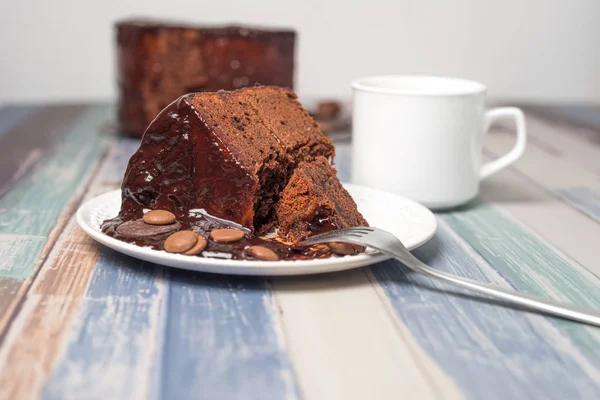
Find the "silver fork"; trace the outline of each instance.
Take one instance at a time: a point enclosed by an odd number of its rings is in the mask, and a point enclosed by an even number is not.
[[[448,283],[475,291],[513,304],[522,308],[540,312],[591,325],[600,326],[600,312],[541,298],[507,289],[457,276],[433,269],[414,257],[396,236],[382,229],[371,227],[357,227],[333,231],[313,236],[298,244],[303,245],[332,242],[347,242],[370,247],[397,259],[412,270]]]

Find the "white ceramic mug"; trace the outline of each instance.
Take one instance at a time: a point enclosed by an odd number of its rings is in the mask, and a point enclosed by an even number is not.
[[[469,201],[477,195],[480,181],[517,160],[524,152],[526,140],[524,114],[517,108],[507,107],[484,110],[486,87],[480,83],[461,79],[426,76],[379,76],[359,79],[353,82],[353,131],[352,182],[389,191],[402,195],[435,209],[453,207]],[[509,119],[515,122],[517,138],[515,147],[505,155],[481,166],[481,157],[483,137],[493,123],[502,119]]]

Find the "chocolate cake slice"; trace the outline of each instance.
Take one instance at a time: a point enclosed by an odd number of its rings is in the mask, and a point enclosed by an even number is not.
[[[367,222],[358,211],[354,201],[342,185],[336,175],[336,171],[324,157],[317,157],[313,160],[303,162],[299,164],[282,193],[278,209],[279,236],[293,243],[303,240],[312,235],[326,232],[332,230],[358,226],[368,226]]]
[[[117,55],[117,71],[120,96],[118,110],[121,131],[140,138],[148,125],[158,113],[175,99],[189,92],[227,90],[232,90],[255,85],[256,83],[293,88],[295,31],[286,29],[269,29],[244,26],[208,26],[143,19],[128,19],[116,23]]]
[[[318,125],[296,99],[296,95],[290,90],[274,87],[252,87],[231,92],[195,93],[183,96],[163,110],[146,130],[139,149],[130,160],[122,186],[122,203],[120,218],[124,221],[141,218],[144,209],[160,209],[183,215],[191,209],[203,208],[211,215],[238,223],[259,233],[267,232],[276,225],[280,196],[297,166],[304,161],[333,158],[335,151],[331,140],[320,131]]]

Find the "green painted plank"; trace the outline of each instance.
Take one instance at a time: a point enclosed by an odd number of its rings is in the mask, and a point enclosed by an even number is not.
[[[6,193],[24,176],[36,168],[61,140],[66,132],[78,119],[86,108],[82,105],[55,105],[44,107],[13,127],[5,134],[0,137],[0,196]]]
[[[443,218],[449,225],[514,287],[520,291],[564,301],[600,310],[600,281],[583,267],[556,250],[542,239],[492,206],[485,204],[480,204],[445,214]],[[576,323],[558,319],[551,319],[552,323],[572,340],[593,363],[600,363],[600,329],[589,327]],[[566,226],[565,229],[574,229]]]
[[[89,108],[65,134],[63,138],[56,146],[55,150],[33,170],[22,178],[13,188],[0,199],[0,232],[38,236],[46,236],[73,195],[80,184],[90,172],[106,149],[106,143],[100,132],[101,125],[112,117],[112,109],[107,106],[95,106]]]
[[[44,237],[0,234],[0,278],[9,278],[19,280],[23,280],[32,275],[34,271],[35,263],[45,244],[47,239]]]

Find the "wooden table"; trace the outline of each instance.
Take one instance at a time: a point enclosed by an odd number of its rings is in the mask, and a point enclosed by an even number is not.
[[[115,110],[107,105],[73,105],[65,106],[11,107],[0,109],[0,399],[314,399],[600,399],[600,329],[499,306],[411,273],[398,262],[390,261],[368,268],[321,276],[266,279],[210,275],[165,268],[118,254],[93,242],[76,225],[73,214],[82,201],[118,187],[128,158],[137,146],[135,140],[119,138],[109,129]],[[517,165],[484,182],[481,198],[468,207],[438,215],[438,235],[414,254],[437,269],[600,310],[600,112],[592,108],[529,107],[528,114],[529,148]],[[513,136],[498,128],[486,139],[485,156],[499,156],[511,146]],[[339,142],[337,162],[342,180],[349,178],[349,142]]]

